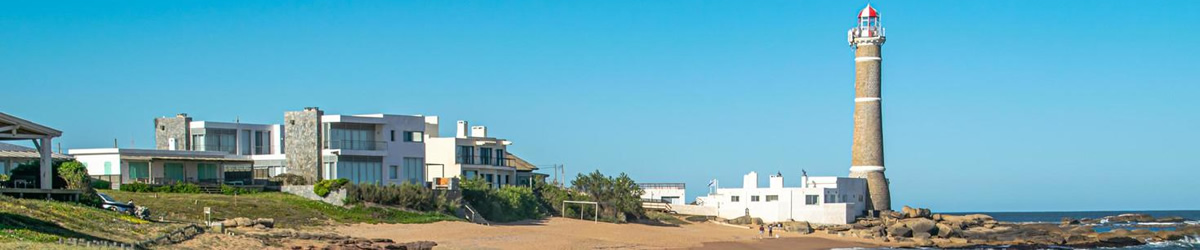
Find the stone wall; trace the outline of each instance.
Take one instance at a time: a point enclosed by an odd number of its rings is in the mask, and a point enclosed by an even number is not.
[[[294,194],[308,199],[321,201],[327,203],[343,207],[347,192],[344,188],[336,191],[332,191],[325,197],[321,197],[313,192],[313,185],[287,185],[281,187],[281,191],[287,193]]]
[[[321,121],[322,111],[316,108],[306,108],[302,111],[290,111],[285,113],[284,125],[285,135],[284,145],[287,162],[287,172],[304,177],[310,184],[320,180],[320,170],[322,162],[321,145],[322,126]]]
[[[155,118],[155,148],[161,150],[166,150],[170,149],[169,144],[170,139],[174,138],[176,142],[176,150],[188,150],[190,147],[190,126],[191,118],[186,116],[186,114],[180,114],[174,117],[165,117]]]

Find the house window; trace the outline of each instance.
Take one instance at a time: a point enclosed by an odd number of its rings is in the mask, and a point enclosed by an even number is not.
[[[836,203],[837,196],[835,195],[831,195],[827,194],[826,196],[825,194],[825,203]]]
[[[390,132],[389,130],[390,141],[395,141],[395,130],[391,130]]]
[[[474,147],[470,146],[459,146],[457,163],[464,164],[474,164]]]
[[[104,165],[104,174],[107,175],[112,174],[112,169],[111,171],[112,165],[112,164],[113,163],[106,161]]]
[[[405,178],[408,182],[416,184],[421,184],[425,178],[424,174],[425,172],[423,158],[404,157],[403,160],[403,165]]]
[[[806,199],[805,204],[808,205],[815,205],[819,204],[819,195],[806,195]]]
[[[404,141],[407,142],[423,142],[423,132],[419,131],[407,131],[405,132],[404,133]]]
[[[864,196],[862,195],[857,195],[859,203],[860,202],[864,202]]]
[[[731,202],[739,202],[740,200],[740,196],[731,196]]]
[[[766,200],[767,202],[778,201],[778,195],[766,195]]]
[[[479,164],[487,165],[491,165],[491,160],[492,150],[487,148],[480,148],[479,153]]]
[[[390,179],[398,179],[398,166],[394,165],[391,165],[389,171],[390,174],[389,175]]]
[[[759,202],[760,200],[760,196],[756,195],[752,196],[751,197],[751,202]]]

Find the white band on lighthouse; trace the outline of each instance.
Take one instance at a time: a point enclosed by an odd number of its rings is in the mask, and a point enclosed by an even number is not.
[[[874,101],[878,101],[882,100],[878,97],[857,97],[859,98],[855,98],[855,102],[866,102]]]
[[[881,57],[856,57],[855,60],[856,62],[869,61],[876,61],[881,60]]]
[[[882,166],[852,166],[850,169],[851,172],[880,172],[884,171],[884,167]]]

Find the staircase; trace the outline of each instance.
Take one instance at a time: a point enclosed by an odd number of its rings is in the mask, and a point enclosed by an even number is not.
[[[473,223],[484,225],[490,225],[490,222],[488,221],[472,207],[468,204],[464,203],[459,211],[461,217]]]
[[[220,194],[222,193],[221,186],[219,185],[210,185],[207,184],[203,185],[199,185],[200,188],[202,192],[209,194]]]

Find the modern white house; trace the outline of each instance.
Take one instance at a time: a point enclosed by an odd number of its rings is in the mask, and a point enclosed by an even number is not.
[[[427,181],[439,183],[441,179],[458,178],[481,178],[495,187],[524,183],[518,181],[518,170],[512,160],[508,156],[508,147],[512,142],[502,138],[489,137],[486,126],[469,126],[467,121],[457,121],[455,137],[438,137],[439,119],[435,116],[425,116],[426,135]]]
[[[758,187],[758,174],[753,171],[744,176],[742,188],[716,188],[714,192],[697,199],[697,205],[709,208],[716,213],[715,216],[731,219],[747,215],[760,218],[766,222],[773,222],[794,220],[823,224],[845,224],[853,222],[855,218],[865,213],[866,180],[859,178],[835,177],[810,177],[803,174],[800,187],[784,187],[784,178],[781,174],[771,175],[769,179],[769,187]]]
[[[354,183],[394,184],[409,183],[424,184],[426,171],[425,166],[426,151],[425,134],[425,117],[416,115],[366,114],[364,115],[322,115],[321,120],[323,126],[322,161],[321,175],[323,179],[347,178]]]
[[[683,183],[642,183],[638,186],[644,191],[640,198],[646,200],[662,201],[674,205],[681,205],[685,204],[686,194],[686,185]]]

